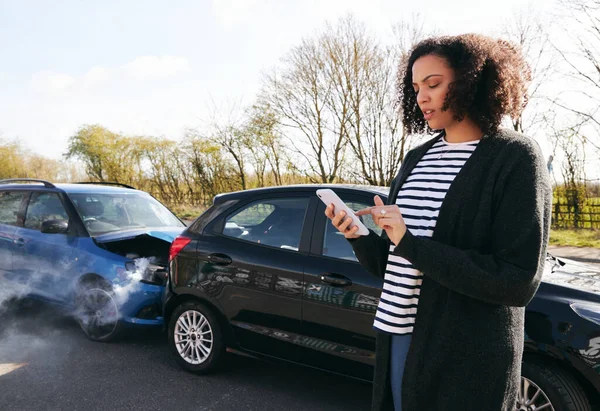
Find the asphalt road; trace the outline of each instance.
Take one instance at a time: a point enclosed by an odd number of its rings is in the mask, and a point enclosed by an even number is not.
[[[582,262],[590,265],[596,267],[596,269],[600,269],[600,249],[589,247],[581,247],[549,246],[548,251],[552,254],[556,256],[574,260],[575,261]]]
[[[4,411],[15,410],[263,410],[365,410],[369,408],[371,385],[366,383],[298,366],[279,363],[269,363],[228,354],[224,368],[220,373],[209,376],[196,376],[180,370],[169,354],[163,333],[149,333],[129,337],[118,343],[94,343],[87,340],[73,321],[66,319],[47,307],[29,306],[0,314],[0,409]]]

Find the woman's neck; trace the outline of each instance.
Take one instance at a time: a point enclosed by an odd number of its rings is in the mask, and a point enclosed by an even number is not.
[[[460,143],[469,141],[473,141],[481,139],[484,133],[476,124],[469,119],[466,118],[459,122],[455,122],[451,125],[445,129],[445,138],[447,142],[452,143]]]

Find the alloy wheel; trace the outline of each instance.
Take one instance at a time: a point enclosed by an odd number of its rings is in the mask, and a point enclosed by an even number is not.
[[[109,292],[103,289],[97,288],[92,288],[87,290],[80,296],[77,311],[77,318],[83,330],[87,333],[90,338],[100,340],[105,338],[113,333],[117,327],[119,319],[119,312],[116,302]]]
[[[521,381],[516,410],[519,411],[538,411],[542,410],[551,411],[555,411],[548,397],[540,387],[532,381],[525,377],[521,377]]]
[[[195,365],[203,363],[210,355],[213,349],[213,331],[209,322],[203,314],[194,310],[189,310],[182,313],[177,320],[174,332],[174,341],[177,350],[182,359],[191,364]]]

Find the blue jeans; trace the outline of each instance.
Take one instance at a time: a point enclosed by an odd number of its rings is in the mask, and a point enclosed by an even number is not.
[[[402,407],[401,406],[402,379],[404,371],[405,362],[411,340],[411,334],[404,335],[392,335],[391,344],[390,378],[393,400],[395,411],[401,411]]]

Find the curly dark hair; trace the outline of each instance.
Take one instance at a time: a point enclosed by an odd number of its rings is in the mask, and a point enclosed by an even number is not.
[[[455,74],[455,79],[450,85],[442,110],[452,110],[455,120],[462,121],[466,116],[478,125],[484,133],[496,132],[504,115],[509,115],[513,118],[518,118],[527,103],[527,88],[531,78],[530,69],[519,48],[507,41],[476,34],[462,34],[464,35],[434,37],[419,42],[411,51],[399,73],[398,84],[399,101],[405,129],[409,133],[431,132],[417,103],[417,96],[413,88],[412,67],[416,60],[427,55],[434,55],[445,59]]]

